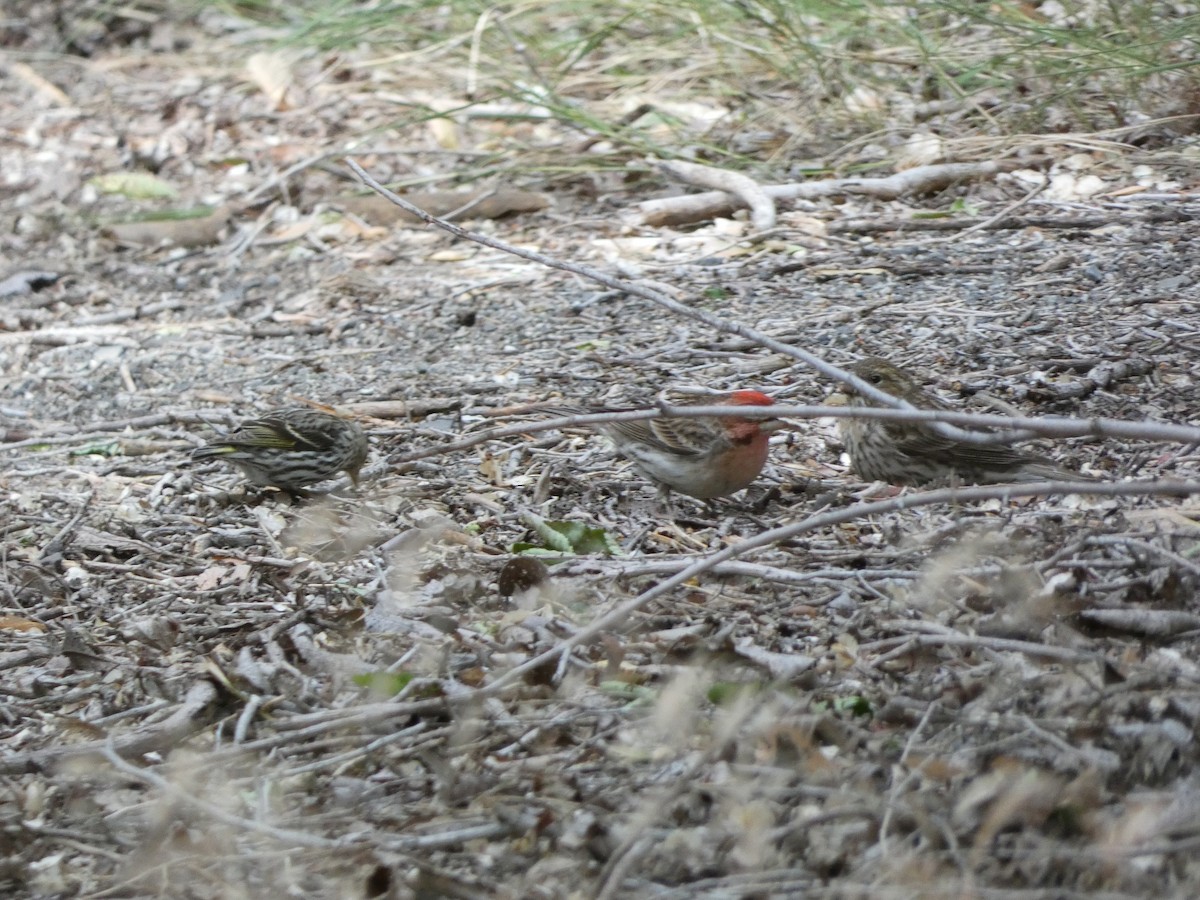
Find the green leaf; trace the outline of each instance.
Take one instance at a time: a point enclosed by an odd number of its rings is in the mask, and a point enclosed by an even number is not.
[[[849,713],[856,716],[867,716],[871,715],[873,711],[869,700],[859,695],[855,695],[834,700],[833,707],[836,711]]]
[[[536,544],[525,542],[516,542],[511,545],[510,552],[515,554],[540,558],[548,560],[559,560],[564,559],[573,554],[565,554],[556,550],[551,550]]]
[[[579,522],[545,520],[530,511],[521,516],[525,524],[535,532],[541,543],[519,543],[513,545],[512,552],[540,556],[569,554],[582,555],[591,554],[620,555],[621,551],[615,540],[603,528],[591,527]]]
[[[180,222],[206,218],[214,215],[216,209],[209,206],[199,206],[186,208],[148,211],[131,217],[126,221],[133,222]]]
[[[356,684],[369,690],[373,695],[383,697],[391,697],[401,692],[411,681],[414,677],[412,673],[402,672],[376,672],[355,675],[352,679]]]
[[[164,180],[145,172],[117,172],[93,177],[89,183],[103,193],[123,195],[132,199],[174,199],[177,195],[176,189]]]
[[[570,553],[574,551],[569,539],[558,529],[554,527],[557,523],[550,522],[531,512],[526,512],[521,519],[532,529],[541,540],[544,548],[561,553]]]
[[[708,689],[706,693],[707,700],[717,706],[725,706],[733,702],[743,695],[758,693],[764,689],[764,684],[760,683],[732,682],[715,682]]]
[[[573,349],[581,351],[589,351],[606,350],[610,348],[612,344],[611,340],[605,339],[592,339],[576,345]]]
[[[657,692],[649,687],[631,684],[627,682],[616,680],[601,681],[599,686],[601,691],[609,695],[623,699],[635,706],[642,706],[652,704],[657,698]]]
[[[121,450],[119,442],[115,441],[102,441],[75,448],[69,451],[69,456],[78,456],[97,455],[109,457],[113,457],[121,455]]]

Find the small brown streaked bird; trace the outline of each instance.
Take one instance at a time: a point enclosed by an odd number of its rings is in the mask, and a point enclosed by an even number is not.
[[[275,487],[293,493],[302,493],[304,488],[346,472],[356,487],[360,470],[368,456],[368,440],[359,423],[312,408],[289,408],[274,411],[240,424],[235,431],[192,452],[193,460],[220,459],[237,466],[253,485]]]
[[[631,461],[641,473],[659,486],[660,495],[672,490],[702,500],[728,496],[749,486],[761,473],[767,461],[770,434],[786,424],[780,420],[769,418],[748,418],[731,415],[706,417],[669,417],[583,426],[600,432],[610,439],[618,453]],[[737,390],[722,395],[698,397],[677,405],[683,406],[771,406],[774,402],[766,395],[756,390]],[[621,411],[613,408],[546,407],[538,411],[563,415],[576,415]]]
[[[854,470],[863,480],[887,482],[898,485],[923,485],[933,483],[995,483],[1061,480],[1092,481],[1090,477],[1058,466],[1050,459],[1022,452],[1001,444],[976,444],[945,437],[926,423],[847,418],[840,420],[840,430]],[[868,356],[848,369],[859,378],[887,393],[924,410],[951,410],[950,406],[922,389],[918,382],[902,369],[884,359]],[[851,407],[879,407],[876,403],[844,387]]]

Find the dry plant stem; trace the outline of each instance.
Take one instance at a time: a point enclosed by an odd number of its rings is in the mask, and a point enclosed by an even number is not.
[[[55,651],[49,647],[45,647],[0,654],[0,672],[10,669],[31,665],[54,655]],[[22,771],[23,769],[12,770],[7,767],[6,763],[0,763],[0,773],[10,773],[14,771]]]
[[[1,445],[0,451],[4,451],[45,444],[69,443],[78,440],[83,436],[134,429],[140,429],[170,425],[227,424],[233,420],[232,410],[219,408],[208,410],[192,410],[173,413],[159,413],[113,421],[54,427],[44,436]]]
[[[758,182],[746,175],[700,164],[676,160],[651,160],[651,165],[656,165],[661,172],[680,181],[700,187],[713,188],[736,196],[751,211],[751,221],[757,231],[765,231],[775,226],[777,217],[775,203]]]
[[[255,694],[249,697],[236,722],[233,738],[233,743],[236,745],[244,743],[250,726],[266,699],[263,695]]]
[[[1028,716],[1020,716],[1025,729],[1053,747],[1059,762],[1067,762],[1085,769],[1091,767],[1108,774],[1117,770],[1119,763],[1115,754],[1110,756],[1108,751],[1077,748],[1057,735],[1043,728]]]
[[[628,617],[654,600],[717,565],[757,548],[793,538],[804,533],[869,516],[942,503],[966,503],[990,500],[1003,500],[1040,495],[1078,492],[1083,485],[1067,481],[1049,481],[1029,484],[940,489],[903,495],[884,501],[857,504],[762,532],[704,558],[613,609],[559,644],[509,671],[494,682],[480,690],[481,694],[500,693],[527,674],[551,662],[574,647],[591,641],[601,634],[622,624]],[[1180,482],[1169,485],[1147,482],[1118,484],[1091,484],[1087,493],[1105,496],[1143,496],[1159,494],[1200,494],[1200,482]],[[1055,656],[1068,651],[1073,661],[1081,658],[1077,652],[1048,648]],[[1026,645],[1042,649],[1042,645]]]
[[[938,633],[903,637],[887,640],[901,642],[896,648],[870,661],[869,665],[874,668],[910,653],[920,647],[949,646],[960,646],[991,650],[999,652],[1019,652],[1027,655],[1074,663],[1103,663],[1103,657],[1095,654],[1026,641],[953,633]],[[881,647],[886,641],[879,641],[860,647],[860,651]]]
[[[161,332],[165,326],[152,321],[135,320],[131,325],[82,325],[78,324],[50,326],[33,330],[0,333],[0,346],[21,345],[69,346],[94,342],[102,337]],[[227,319],[204,322],[193,322],[192,327],[197,329],[212,326],[230,327]]]
[[[407,741],[427,731],[427,725],[424,721],[417,724],[363,744],[357,735],[354,739],[355,746],[350,750],[336,755],[324,757],[308,764],[286,769],[280,777],[293,777],[302,774],[330,769],[339,769],[347,764],[373,755],[378,751],[398,742]],[[441,739],[449,738],[450,729],[442,729],[434,733]],[[404,757],[411,757],[411,752]]]
[[[214,684],[204,679],[192,685],[179,707],[164,721],[116,739],[111,738],[37,752],[6,756],[0,760],[0,773],[13,774],[28,771],[42,771],[64,760],[97,755],[120,754],[139,756],[154,752],[165,754],[180,744],[188,737],[208,724],[205,720],[209,706],[217,700],[217,691]]]
[[[1062,229],[1094,229],[1120,222],[1126,224],[1133,222],[1148,224],[1160,222],[1177,222],[1189,218],[1185,212],[1176,209],[1154,210],[1133,214],[1127,207],[1112,212],[1077,216],[1012,216],[1010,211],[1001,219],[992,218],[983,223],[974,223],[971,227],[982,225],[985,230]],[[937,219],[873,219],[849,219],[829,224],[828,231],[830,235],[917,231],[962,231],[965,221],[961,218]],[[1144,194],[1137,199],[1148,200]]]
[[[844,194],[852,194],[890,200],[908,194],[926,193],[942,189],[955,182],[990,177],[1000,172],[1019,168],[1027,163],[1012,160],[1003,162],[955,163],[916,167],[884,178],[850,178],[761,186],[760,190],[773,201],[812,199]],[[723,190],[643,202],[637,206],[642,215],[639,224],[654,226],[686,224],[729,214],[742,205]]]
[[[889,858],[888,834],[894,812],[898,805],[901,792],[921,776],[925,768],[925,763],[911,768],[904,778],[895,780],[889,793],[883,816],[879,826],[878,844],[881,858],[885,859]],[[899,758],[900,765],[905,765],[912,754],[919,736],[924,730],[938,705],[939,701],[935,699],[929,702],[921,718],[909,736]]]
[[[854,577],[902,580],[916,580],[922,573],[898,569],[864,569],[828,568],[809,571],[796,571],[747,562],[728,562],[715,565],[710,571],[714,575],[744,577],[782,584],[808,584],[815,581],[830,580],[842,581]],[[555,571],[564,571],[567,575],[601,577],[605,579],[641,577],[651,575],[673,574],[694,563],[695,556],[681,559],[657,560],[635,563],[622,559],[588,559],[573,566],[569,560],[560,565]],[[821,601],[809,600],[808,605],[822,605]]]
[[[849,385],[861,394],[890,408],[912,410],[910,406],[851,374],[798,347],[777,340],[757,330],[681,303],[657,291],[629,283],[593,268],[554,259],[463,228],[425,212],[382,186],[369,175],[351,158],[345,162],[364,184],[411,214],[454,235],[548,267],[575,274],[616,290],[645,299],[677,314],[703,323],[719,331],[737,335],[767,349],[800,360],[828,377]],[[971,432],[946,424],[959,414],[924,411],[931,417],[926,419],[942,436],[971,443],[993,443],[997,436]],[[1097,424],[1129,426],[1136,423],[1119,423],[1114,420],[1093,420],[1069,435],[1120,436],[1135,436],[1115,430],[1106,432]],[[1185,438],[1152,437],[1148,439],[1193,441],[1200,438],[1200,429],[1187,429]],[[1004,441],[1028,439],[1032,434],[1012,433],[1000,437]],[[999,427],[1013,427],[1010,419],[1000,417]],[[457,445],[451,445],[438,452],[460,449]],[[671,407],[669,415],[680,415],[679,409]],[[914,169],[902,174],[908,176],[920,170]],[[780,410],[772,408],[771,415],[778,415]],[[397,461],[411,461],[406,456]],[[1058,431],[1057,436],[1068,436]],[[713,415],[711,411],[699,414]]]
[[[234,815],[217,805],[190,794],[156,773],[130,764],[111,745],[105,748],[103,755],[117,772],[156,789],[164,795],[184,802],[201,810],[218,822],[243,830],[259,832],[280,842],[312,849],[348,849],[360,846],[359,842],[329,839],[290,829],[282,829]]]
[[[245,208],[256,202],[258,198],[272,191],[278,186],[285,186],[292,176],[324,161],[339,155],[343,151],[331,150],[326,150],[314,154],[293,164],[270,178],[241,198],[241,207]],[[285,193],[283,188],[280,193]]]
[[[1161,557],[1196,575],[1200,575],[1200,565],[1184,557],[1169,550],[1146,541],[1123,535],[1096,535],[1085,538],[1083,543],[1089,546],[1113,546],[1140,550],[1145,553]]]
[[[973,435],[976,443],[1004,443],[1036,436],[1061,438],[1074,437],[1117,438],[1192,443],[1200,439],[1200,427],[1151,422],[1133,422],[1104,418],[1082,419],[1067,417],[1027,417],[907,408],[858,408],[776,404],[769,407],[739,407],[731,413],[729,406],[673,406],[664,404],[653,410],[664,416],[674,417],[736,415],[742,418],[817,418],[821,417],[874,419],[934,424],[940,422],[973,427],[1006,429],[1000,434]],[[604,413],[577,417],[572,424],[594,424]],[[653,418],[650,410],[636,418]],[[634,415],[623,412],[618,414],[633,420]]]
[[[826,894],[816,883],[816,878],[808,874],[808,870],[798,868],[761,871],[753,873],[722,876],[688,882],[685,886],[664,891],[658,890],[653,895],[656,900],[694,900],[698,897],[754,896],[801,897],[811,900],[817,900]],[[878,893],[874,893],[864,886],[856,895],[847,895],[838,881],[839,896],[871,896],[879,900],[883,900]]]
[[[74,325],[78,327],[109,325],[137,319],[147,319],[161,312],[184,308],[189,305],[189,301],[177,300],[172,300],[131,308],[126,308],[102,314],[75,320]]]
[[[1175,639],[1200,634],[1200,615],[1174,610],[1148,610],[1141,608],[1120,609],[1092,609],[1080,611],[1079,616],[1085,621],[1100,625],[1110,629],[1148,638],[1159,639]]]
[[[636,838],[619,847],[609,860],[600,876],[602,888],[596,896],[597,900],[611,900],[620,890],[626,876],[635,863],[642,857],[652,844],[652,836],[638,831]],[[695,776],[696,772],[693,768],[683,776],[688,779]],[[679,783],[689,783],[682,778]]]

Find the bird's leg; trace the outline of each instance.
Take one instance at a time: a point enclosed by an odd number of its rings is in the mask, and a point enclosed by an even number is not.
[[[772,503],[780,498],[781,494],[780,488],[776,485],[772,485],[761,496],[756,499],[752,500],[747,499],[744,504],[751,513],[763,513]]]
[[[669,486],[660,483],[657,487],[655,506],[658,514],[671,521],[678,523],[684,514],[678,507],[678,503],[694,504],[707,515],[712,516],[714,508],[710,501],[690,497],[673,492]]]
[[[902,492],[903,488],[892,485],[885,481],[874,481],[864,489],[856,492],[852,495],[859,500],[867,500],[879,498],[889,498],[897,495]]]
[[[671,489],[665,484],[658,483],[655,498],[655,508],[656,512],[668,519],[673,521],[676,517],[676,512],[674,507]]]

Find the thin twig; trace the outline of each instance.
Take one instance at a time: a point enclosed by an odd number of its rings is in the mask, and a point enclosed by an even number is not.
[[[1007,206],[992,216],[966,228],[956,234],[943,237],[930,238],[926,241],[917,243],[933,244],[956,242],[974,233],[995,227],[997,223],[1007,218],[1019,209],[1030,203],[1033,199],[1046,190],[1049,185],[1049,179],[1043,176],[1041,181],[1030,191],[1025,195]]]
[[[1147,541],[1120,535],[1093,535],[1083,539],[1082,543],[1088,546],[1115,546],[1141,550],[1147,553],[1161,557],[1175,564],[1196,575],[1200,575],[1200,565],[1176,553]]]
[[[900,764],[911,766],[904,778],[895,780],[891,788],[879,828],[878,844],[880,851],[880,858],[889,859],[888,833],[893,815],[898,803],[901,791],[916,780],[925,770],[928,760],[912,767],[910,758],[919,737],[927,725],[939,703],[937,698],[928,703],[921,718],[909,736],[899,758]],[[894,772],[899,768],[893,767]]]
[[[869,665],[876,667],[908,653],[916,647],[941,646],[962,646],[1002,652],[1015,652],[1072,663],[1088,662],[1103,663],[1103,657],[1098,654],[1027,641],[994,637],[953,633],[914,635],[902,638],[904,642],[899,647],[872,660]]]

